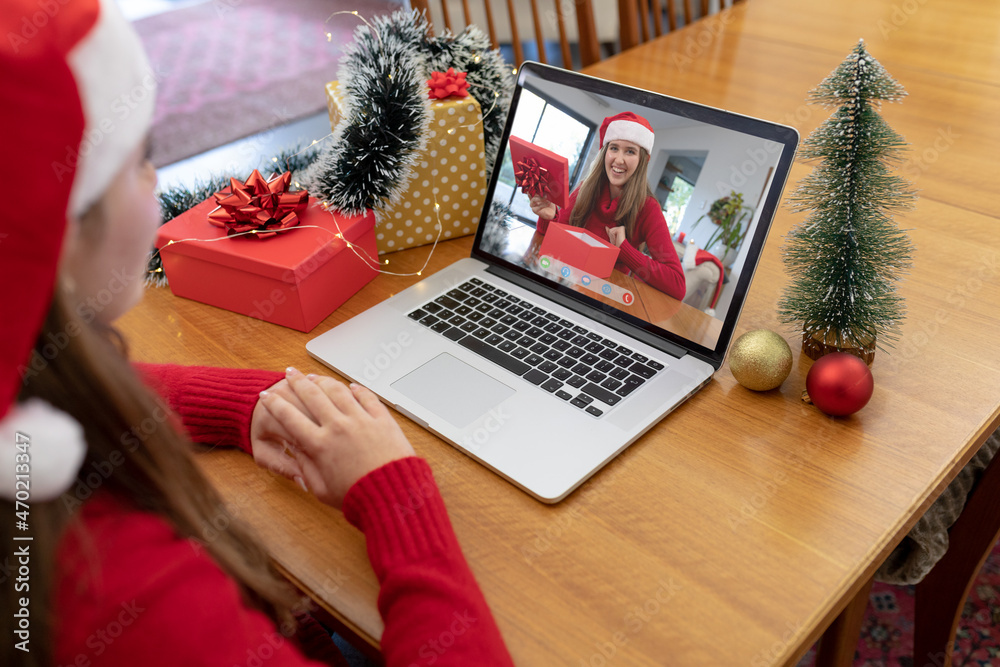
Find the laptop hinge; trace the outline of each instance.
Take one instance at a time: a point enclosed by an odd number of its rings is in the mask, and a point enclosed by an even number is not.
[[[638,328],[611,317],[596,309],[588,307],[556,291],[539,287],[536,283],[500,266],[489,264],[486,271],[540,296],[555,302],[588,318],[640,341],[652,347],[662,351],[676,358],[680,358],[689,353],[683,347],[664,340]]]

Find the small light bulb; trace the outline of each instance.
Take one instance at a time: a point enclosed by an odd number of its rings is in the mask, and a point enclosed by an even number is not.
[[[327,31],[326,35],[328,42],[331,42],[332,40],[332,33],[328,32]]]

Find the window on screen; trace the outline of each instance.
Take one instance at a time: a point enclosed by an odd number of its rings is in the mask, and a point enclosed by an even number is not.
[[[570,183],[575,182],[577,175],[585,166],[587,150],[591,137],[597,133],[595,125],[573,115],[544,96],[526,89],[522,93],[512,128],[512,134],[566,157],[569,162]],[[516,187],[512,160],[508,151],[502,162],[494,200],[509,206],[511,213],[521,221],[533,227],[536,219],[528,204],[528,197]]]

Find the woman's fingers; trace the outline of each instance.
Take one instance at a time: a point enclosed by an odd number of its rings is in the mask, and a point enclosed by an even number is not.
[[[351,390],[341,382],[331,377],[326,376],[311,375],[307,377],[319,387],[338,410],[346,416],[350,418],[356,418],[362,414],[363,409],[358,403]]]
[[[297,398],[302,402],[308,412],[319,425],[330,422],[335,416],[335,407],[326,394],[317,384],[297,370],[291,367],[286,370],[286,377],[292,390]]]
[[[541,197],[536,195],[529,200],[529,206],[536,215],[552,206],[551,202]]]
[[[289,479],[293,479],[302,474],[301,467],[290,450],[286,449],[285,452],[278,451],[276,445],[274,450],[269,450],[266,454],[262,454],[258,460],[258,464],[273,472]]]
[[[298,472],[289,465],[280,466],[302,480],[306,488],[323,502],[339,507],[349,488],[360,478],[390,461],[414,455],[413,449],[402,430],[375,394],[364,388],[353,384],[349,387],[338,380],[327,376],[309,376],[290,370],[287,376],[289,389],[295,394],[290,400],[277,391],[262,391],[260,404],[275,423],[275,432],[278,425],[289,434],[289,444]]]
[[[296,395],[292,389],[287,378],[280,381],[268,389],[268,391],[277,393],[291,403],[295,407],[308,414],[308,411],[303,403]],[[313,421],[318,423],[317,419],[313,418]]]
[[[309,458],[308,454],[298,450],[292,450],[293,455],[302,473],[293,478],[304,490],[313,494],[325,502],[329,494],[329,486],[326,481],[323,471],[317,466],[316,462]]]
[[[387,411],[387,410],[378,397],[368,389],[353,382],[350,387],[353,397],[364,411],[374,418],[380,416]]]
[[[288,434],[297,445],[311,445],[318,428],[311,418],[280,395],[265,390],[260,397],[260,402],[266,410]]]
[[[625,234],[624,227],[620,226],[615,227],[609,227],[605,229],[611,243],[619,247],[625,241]]]

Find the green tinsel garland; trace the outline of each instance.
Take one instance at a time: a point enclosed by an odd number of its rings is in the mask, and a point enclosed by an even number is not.
[[[337,77],[344,95],[343,113],[332,138],[313,167],[303,177],[308,190],[348,215],[372,208],[377,212],[398,202],[411,179],[418,154],[424,149],[431,114],[426,82],[433,71],[444,71],[451,67],[466,72],[471,94],[482,108],[487,174],[493,167],[513,89],[512,71],[497,51],[491,49],[487,36],[471,25],[458,35],[447,33],[437,37],[429,36],[427,20],[418,12],[401,10],[356,29],[355,41],[342,58]]]
[[[425,148],[427,129],[431,114],[426,82],[433,71],[445,71],[450,67],[467,72],[470,94],[479,102],[483,115],[484,148],[487,176],[495,162],[514,87],[512,71],[482,32],[471,25],[458,35],[447,33],[437,37],[430,36],[426,19],[416,11],[400,10],[389,16],[378,17],[355,31],[355,40],[341,60],[338,79],[345,94],[345,111],[333,137],[321,150],[288,149],[276,157],[273,171],[290,171],[312,195],[349,214],[394,204],[406,189],[419,151]],[[182,187],[168,188],[159,194],[164,224],[229,185],[230,177],[245,180],[253,168],[240,173],[213,176],[191,188]],[[158,252],[154,252],[148,264],[148,284],[163,285],[167,284]]]

